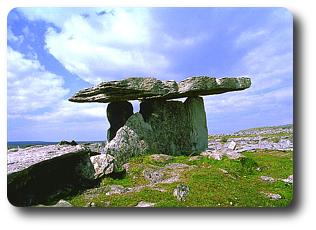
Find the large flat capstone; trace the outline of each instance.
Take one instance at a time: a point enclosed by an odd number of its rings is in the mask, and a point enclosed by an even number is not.
[[[105,103],[117,101],[156,99],[174,99],[178,98],[199,96],[217,94],[233,91],[243,90],[250,87],[251,83],[250,78],[244,77],[223,78],[219,78],[203,76],[199,76],[197,77],[191,77],[179,82],[171,81],[162,81],[152,77],[138,78],[129,78],[119,81],[113,81],[103,82],[96,86],[79,91],[69,99],[69,101],[76,102],[98,102]]]
[[[94,168],[90,160],[89,150],[84,148],[79,145],[75,146],[67,145],[50,145],[46,146],[38,146],[30,147],[16,151],[8,151],[7,172],[8,198],[11,203],[17,206],[27,206],[45,202],[50,199],[57,196],[63,189],[79,186],[84,186],[94,179]]]

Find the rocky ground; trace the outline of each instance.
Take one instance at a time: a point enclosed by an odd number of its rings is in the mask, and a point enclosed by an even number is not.
[[[215,135],[209,137],[209,148],[204,152],[198,155],[186,156],[172,156],[161,154],[150,155],[136,157],[124,166],[126,173],[115,177],[111,176],[104,177],[98,186],[82,191],[75,195],[66,197],[54,206],[87,207],[281,207],[289,205],[293,196],[293,127],[271,127],[247,130],[229,135]]]

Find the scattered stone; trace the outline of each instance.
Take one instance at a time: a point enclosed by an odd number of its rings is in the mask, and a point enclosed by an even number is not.
[[[154,207],[155,203],[151,203],[143,201],[139,202],[135,207]]]
[[[277,194],[269,193],[263,193],[265,194],[267,198],[269,198],[273,200],[278,200],[282,198],[281,195]]]
[[[236,146],[236,142],[235,141],[231,141],[228,145],[227,148],[233,150],[234,150]]]
[[[107,117],[110,124],[110,127],[107,132],[107,140],[110,141],[114,138],[119,128],[123,127],[130,116],[133,115],[133,107],[131,103],[127,101],[120,101],[116,102],[112,102],[108,104],[107,109]]]
[[[177,199],[177,200],[181,201],[185,201],[186,198],[189,192],[189,187],[183,184],[180,184],[174,189],[173,194]]]
[[[194,161],[199,160],[203,157],[201,156],[193,156],[189,158],[189,161]]]
[[[275,179],[269,176],[261,176],[260,179],[265,182],[270,182],[271,183],[275,182]]]
[[[289,177],[285,179],[281,179],[282,181],[288,184],[293,184],[293,175],[289,175],[291,176],[287,176]]]
[[[186,164],[180,163],[169,163],[171,164],[167,164],[165,167],[165,168],[170,169],[180,169],[189,168],[190,166]]]
[[[154,154],[150,156],[151,160],[158,162],[165,162],[172,159],[172,156],[164,154]]]
[[[232,160],[236,160],[241,158],[245,156],[240,153],[236,151],[227,151],[225,154],[228,158]]]
[[[150,124],[144,122],[142,115],[139,113],[135,113],[128,119],[125,125],[118,130],[116,135],[105,147],[105,153],[110,155],[115,158],[114,165],[114,170],[118,170],[122,169],[122,165],[126,163],[131,157],[141,155],[147,154],[151,151],[152,135],[152,129]]]
[[[108,154],[103,154],[99,155],[90,157],[90,159],[93,165],[95,173],[94,174],[94,178],[96,179],[113,172],[114,164],[114,157]]]
[[[151,182],[149,183],[156,183],[162,181],[164,176],[163,170],[159,169],[161,170],[145,169],[143,173],[144,173],[144,177],[148,180]]]
[[[127,192],[131,190],[131,188],[124,188],[123,186],[119,185],[111,185],[110,184],[109,189],[108,193],[107,191],[105,195],[109,196],[111,195],[118,194],[122,194]]]
[[[128,172],[131,166],[130,163],[124,163],[126,164],[122,164],[124,165],[122,166],[125,171]]]
[[[60,200],[54,205],[46,205],[48,206],[44,205],[38,205],[33,207],[47,207],[51,208],[49,207],[58,208],[66,208],[73,207],[73,205],[69,203],[69,202],[62,199]]]

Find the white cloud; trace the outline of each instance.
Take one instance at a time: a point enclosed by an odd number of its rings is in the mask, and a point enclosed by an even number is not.
[[[8,62],[8,116],[16,116],[39,109],[52,106],[63,98],[68,92],[68,90],[62,87],[64,82],[62,77],[51,73],[45,70],[45,69],[37,60],[27,59],[20,53],[9,47],[8,48],[7,58]]]
[[[54,106],[53,110],[42,113],[38,115],[31,115],[26,117],[27,119],[36,121],[45,122],[58,123],[65,122],[75,122],[87,120],[101,120],[99,119],[105,120],[106,116],[106,107],[104,104],[88,103],[76,103],[70,102],[66,100],[62,100]]]
[[[243,31],[235,41],[235,45],[238,47],[244,46],[245,45],[249,45],[250,42],[257,41],[257,40],[265,38],[268,34],[266,30],[260,29],[262,30],[253,30]]]
[[[200,34],[177,39],[163,32],[156,21],[151,16],[150,8],[118,8],[112,9],[90,8],[34,8],[34,10],[26,8],[20,8],[20,11],[30,20],[43,20],[53,24],[59,28],[53,27],[49,28],[45,36],[46,48],[53,56],[63,64],[68,71],[77,75],[84,80],[93,84],[97,84],[101,81],[127,77],[136,73],[145,76],[170,76],[174,74],[167,70],[171,65],[168,55],[170,51],[177,47],[181,48],[186,47],[191,47],[202,41],[206,36],[206,34]],[[117,76],[117,73],[123,70],[126,72],[126,76]]]

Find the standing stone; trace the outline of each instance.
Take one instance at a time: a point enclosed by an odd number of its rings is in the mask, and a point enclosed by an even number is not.
[[[126,122],[129,117],[133,114],[133,108],[131,103],[127,101],[121,101],[117,102],[112,102],[108,104],[107,109],[107,117],[109,121],[110,125],[110,127],[107,132],[107,140],[110,141],[114,138],[118,129],[122,127]]]
[[[123,164],[127,163],[128,159],[134,156],[150,153],[150,149],[152,141],[152,129],[150,125],[144,121],[142,115],[139,113],[135,113],[128,119],[125,125],[118,130],[115,137],[106,145],[104,150],[105,154],[109,154],[115,158],[114,165],[114,170],[118,171],[122,169]]]
[[[191,151],[190,137],[189,127],[188,122],[187,115],[184,104],[180,101],[151,100],[144,100],[140,105],[140,113],[143,115],[145,122],[149,123],[152,128],[153,132],[153,137],[154,141],[151,147],[152,149],[152,153],[165,154],[171,155],[184,154],[189,154]]]
[[[192,149],[192,151],[201,152],[208,148],[208,132],[207,128],[206,115],[204,105],[203,98],[199,97],[188,97],[184,103],[187,115],[188,123],[190,134],[190,139],[188,140],[191,145]]]

